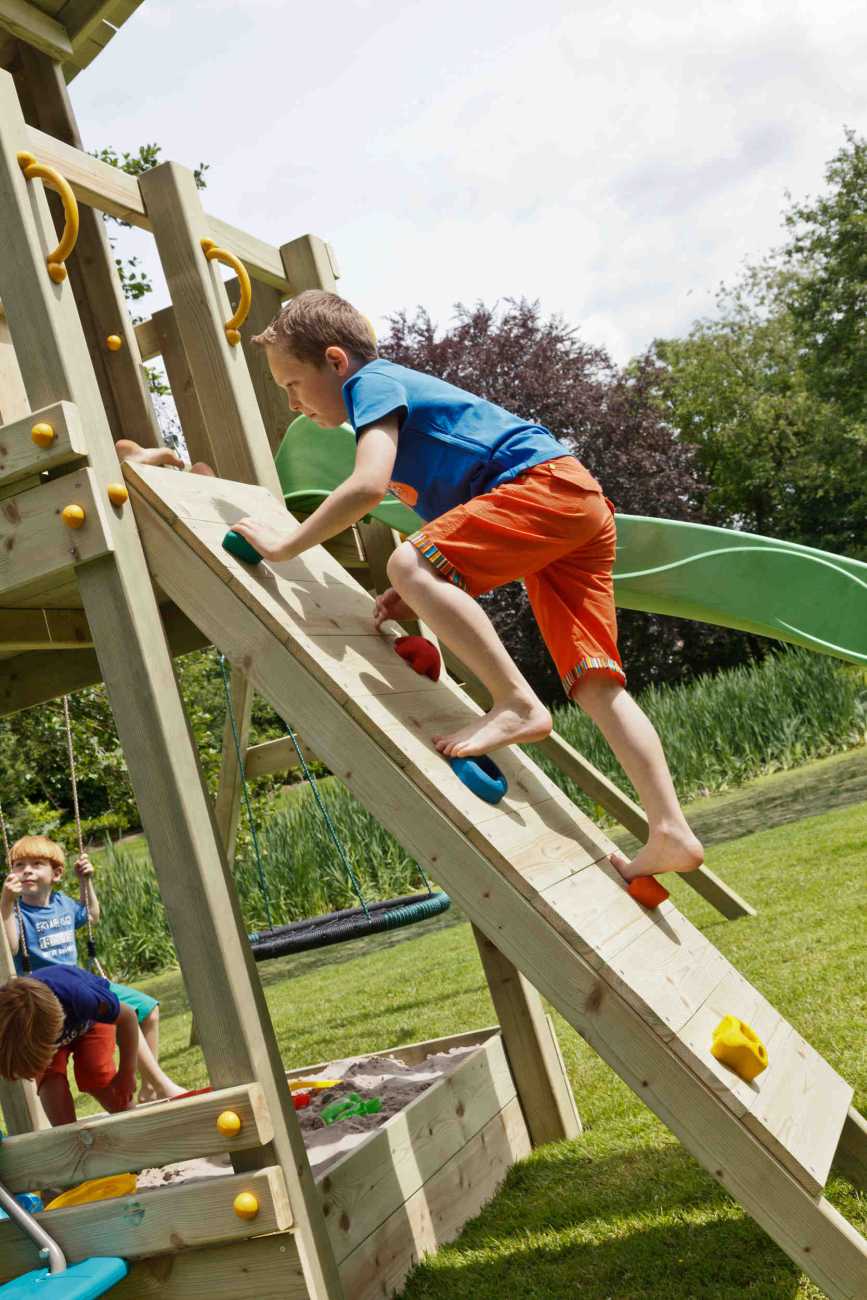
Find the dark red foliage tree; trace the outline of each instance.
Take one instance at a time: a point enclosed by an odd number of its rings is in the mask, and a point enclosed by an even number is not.
[[[522,418],[542,424],[567,444],[599,480],[619,511],[686,520],[700,518],[696,505],[705,488],[696,469],[693,449],[680,441],[660,415],[653,396],[657,364],[647,356],[622,371],[603,349],[586,344],[560,317],[543,318],[538,302],[508,299],[498,305],[456,306],[450,327],[441,332],[424,309],[389,317],[389,333],[380,340],[380,354],[392,361],[433,374],[499,404]],[[743,640],[693,624],[623,611],[619,618],[621,650],[632,688],[707,671],[743,658],[748,648]],[[558,679],[537,630],[521,584],[509,584],[483,601],[514,658],[537,690],[549,701],[562,700]]]

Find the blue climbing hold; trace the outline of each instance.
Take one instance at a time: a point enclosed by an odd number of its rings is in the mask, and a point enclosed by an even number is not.
[[[466,757],[450,757],[449,761],[456,775],[473,793],[490,804],[497,804],[507,792],[508,784],[502,772],[488,756]]]
[[[264,559],[247,540],[231,529],[226,534],[223,540],[223,549],[244,562],[251,565],[258,565]]]

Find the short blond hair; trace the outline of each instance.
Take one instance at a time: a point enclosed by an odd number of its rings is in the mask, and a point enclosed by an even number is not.
[[[65,852],[61,845],[45,836],[39,835],[30,835],[19,838],[11,847],[9,857],[11,863],[24,859],[37,859],[50,862],[64,870],[66,865],[66,857]]]
[[[324,364],[324,353],[329,346],[340,346],[358,360],[366,362],[376,359],[378,354],[374,332],[369,320],[346,300],[331,292],[310,289],[302,292],[288,302],[261,334],[253,337],[252,342],[261,346],[275,346],[284,348],[300,361],[320,366]]]
[[[0,988],[0,1078],[12,1081],[20,1079],[33,1079],[45,1071],[56,1053],[65,1020],[65,1015],[60,1001],[42,981],[24,977],[14,977]]]

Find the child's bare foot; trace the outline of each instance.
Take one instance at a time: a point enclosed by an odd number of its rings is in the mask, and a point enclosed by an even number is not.
[[[609,855],[609,861],[627,882],[641,876],[653,875],[664,872],[686,873],[699,868],[704,862],[703,847],[684,822],[684,827],[676,831],[655,833],[630,862],[623,853],[616,852]]]
[[[553,721],[547,709],[534,697],[515,696],[494,706],[483,718],[475,719],[465,727],[448,735],[431,737],[438,751],[447,757],[468,757],[482,755],[507,745],[528,743],[542,739],[550,733]]]

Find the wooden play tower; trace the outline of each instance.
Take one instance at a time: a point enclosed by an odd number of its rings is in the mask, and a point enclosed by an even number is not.
[[[510,1165],[539,1142],[578,1136],[581,1127],[539,989],[769,1234],[833,1298],[867,1295],[867,1244],[822,1196],[833,1163],[863,1187],[867,1141],[848,1086],[669,902],[650,914],[630,897],[606,861],[612,843],[518,750],[504,757],[510,792],[499,806],[480,805],[424,739],[437,725],[458,725],[478,708],[455,681],[419,679],[371,629],[372,597],[391,538],[372,529],[278,566],[250,570],[221,550],[224,531],[244,513],[287,522],[272,455],[287,421],[285,405],[247,341],[292,293],[335,284],[329,247],[308,235],[275,249],[205,213],[191,172],[168,162],[136,180],[84,154],[64,86],[137,6],[128,2],[0,0],[0,63],[0,425],[0,704],[5,714],[105,681],[215,1093],[46,1131],[32,1086],[5,1086],[0,1097],[11,1136],[0,1146],[0,1178],[17,1192],[228,1151],[234,1172],[218,1178],[50,1213],[50,1227],[70,1259],[111,1253],[132,1262],[118,1298],[387,1297],[421,1254],[454,1235],[493,1193]],[[228,867],[237,813],[239,770],[228,753],[216,809],[211,807],[176,683],[171,657],[212,642],[231,660],[236,707],[243,723],[254,689],[298,729],[306,744],[454,898],[472,922],[500,1026],[397,1050],[408,1063],[457,1043],[475,1048],[458,1070],[377,1131],[319,1180],[310,1170]],[[100,214],[108,211],[154,233],[172,304],[136,327],[129,321]],[[141,362],[162,355],[191,455],[216,467],[217,480],[117,463],[115,439],[159,442]],[[711,1029],[729,1012],[751,1022],[767,1044],[772,1062],[757,1084],[744,1084],[709,1054]],[[640,834],[642,814],[555,739],[559,761]],[[0,1223],[0,1283],[35,1266],[35,1253],[10,1222]],[[238,323],[214,260],[228,260],[240,275],[229,291],[246,303],[246,275],[253,279],[249,316]],[[730,917],[749,909],[708,872],[693,882]],[[259,1209],[252,1220],[233,1212],[237,1192],[252,1191]],[[238,1136],[225,1137],[214,1121],[227,1108],[242,1118]],[[247,762],[249,773],[285,763],[285,747]]]

